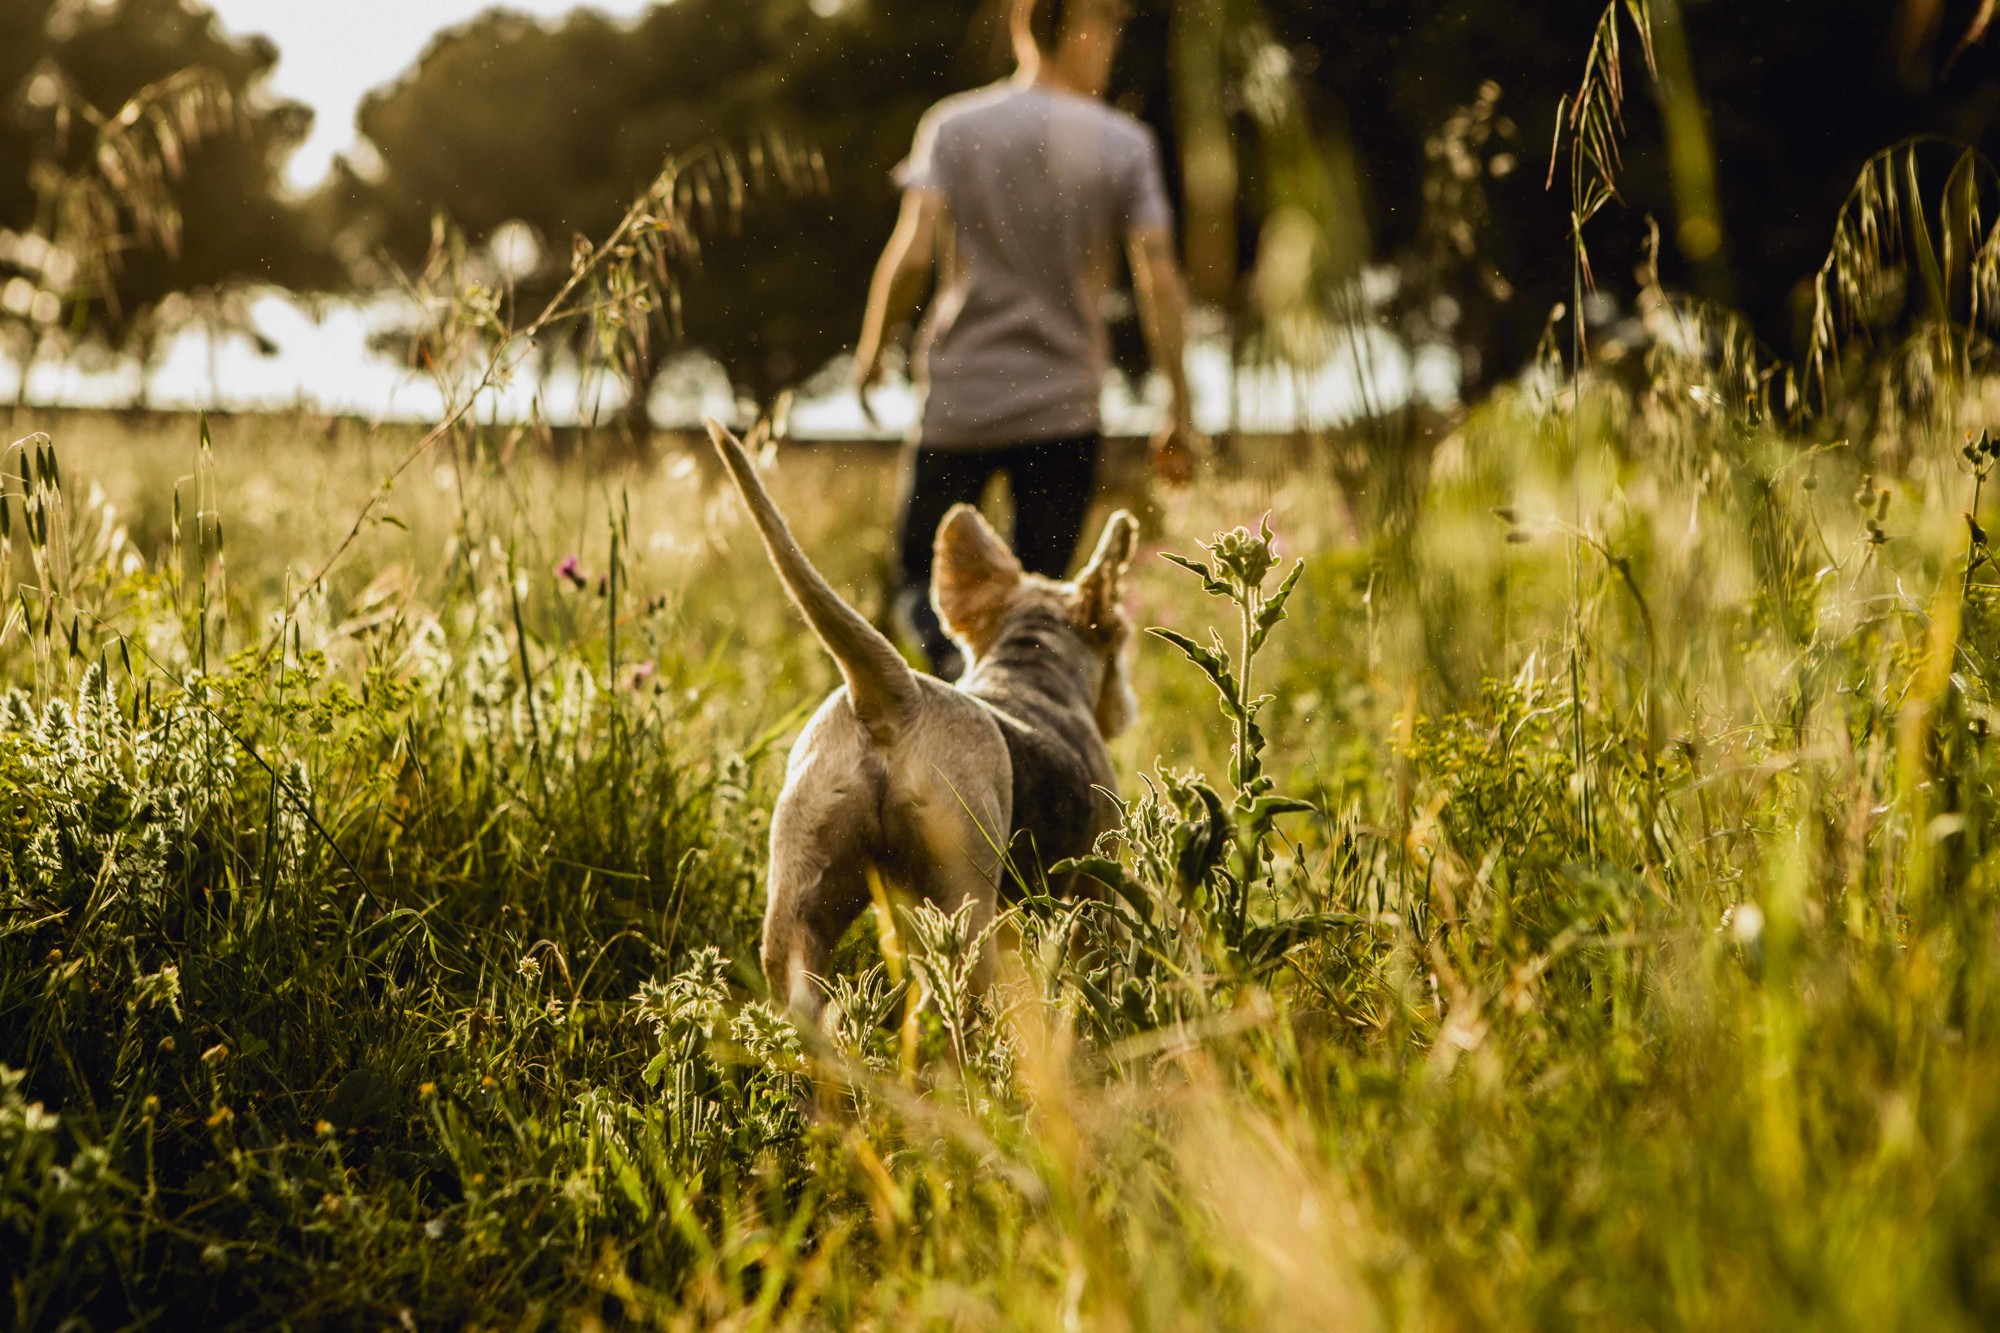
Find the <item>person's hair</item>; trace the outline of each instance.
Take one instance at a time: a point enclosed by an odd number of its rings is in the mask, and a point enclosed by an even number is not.
[[[1038,49],[1045,53],[1053,52],[1061,38],[1064,24],[1072,7],[1070,0],[1034,0],[1030,16],[1030,31]]]

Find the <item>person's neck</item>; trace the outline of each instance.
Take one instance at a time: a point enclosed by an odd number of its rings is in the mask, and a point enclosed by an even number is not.
[[[1057,62],[1044,57],[1035,61],[1032,66],[1024,65],[1017,70],[1015,82],[1021,86],[1099,100],[1101,94],[1080,84],[1065,73]]]

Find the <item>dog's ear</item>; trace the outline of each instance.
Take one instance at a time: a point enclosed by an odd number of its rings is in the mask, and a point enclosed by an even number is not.
[[[1076,617],[1086,629],[1107,630],[1115,621],[1122,588],[1122,578],[1133,560],[1138,536],[1138,522],[1128,511],[1121,509],[1109,517],[1091,560],[1077,578]]]
[[[934,608],[952,635],[971,647],[975,656],[987,648],[1023,577],[1023,567],[1008,546],[974,508],[960,503],[949,511],[937,529],[931,598]]]

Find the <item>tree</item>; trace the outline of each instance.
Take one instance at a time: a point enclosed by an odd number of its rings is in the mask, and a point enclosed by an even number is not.
[[[1960,35],[1974,36],[1984,0],[1733,0],[1651,0],[1657,31],[1687,44],[1686,64],[1635,94],[1621,187],[1625,206],[1592,225],[1613,280],[1640,256],[1648,214],[1658,219],[1667,237],[1663,265],[1668,283],[1734,304],[1768,345],[1795,355],[1804,349],[1801,295],[1826,252],[1839,206],[1870,154],[1907,135],[1930,132],[1990,145],[2000,122],[1992,37],[1960,48]],[[1409,255],[1424,239],[1425,143],[1490,80],[1500,85],[1499,108],[1515,125],[1517,144],[1503,149],[1519,169],[1486,182],[1490,211],[1481,244],[1515,293],[1494,323],[1487,364],[1509,371],[1534,347],[1550,307],[1568,297],[1567,198],[1543,184],[1558,103],[1576,85],[1589,35],[1605,0],[1562,0],[1532,5],[1426,0],[1332,6],[1313,0],[1264,0],[1273,31],[1293,52],[1316,120],[1342,126],[1362,165],[1363,211],[1378,256]],[[1717,188],[1715,236],[1684,230],[1693,201],[1672,153],[1704,151]],[[1672,146],[1660,113],[1662,96],[1686,98],[1708,140]]]
[[[681,321],[689,344],[715,353],[740,389],[761,399],[809,374],[849,342],[870,266],[894,215],[892,171],[928,104],[1004,70],[992,30],[966,35],[995,6],[972,0],[676,0],[627,27],[584,11],[554,27],[493,13],[438,38],[407,77],[368,100],[360,124],[381,165],[368,179],[350,168],[339,185],[343,213],[378,252],[406,268],[420,264],[439,210],[481,239],[515,219],[540,233],[545,266],[521,286],[524,300],[561,280],[573,237],[603,234],[668,153],[718,143],[748,166],[775,143],[818,156],[810,181],[752,190],[740,209],[724,198],[707,225],[699,269],[683,275]],[[1221,293],[1233,293],[1254,267],[1264,223],[1286,206],[1315,201],[1347,265],[1391,263],[1425,296],[1415,315],[1458,307],[1455,334],[1490,374],[1507,374],[1530,354],[1555,304],[1568,298],[1567,201],[1543,183],[1557,103],[1575,84],[1601,0],[1523,6],[1491,0],[1416,0],[1330,5],[1321,0],[1156,0],[1135,18],[1116,81],[1120,102],[1158,130],[1178,189],[1182,135],[1216,117],[1237,159],[1221,223]],[[1655,102],[1636,97],[1622,182],[1628,207],[1593,225],[1609,283],[1639,258],[1649,213],[1663,223],[1667,280],[1740,305],[1769,344],[1794,351],[1795,294],[1822,257],[1838,203],[1867,155],[1902,134],[1930,128],[1977,142],[1994,128],[1990,51],[1978,44],[1950,62],[1951,35],[1968,30],[1982,0],[1948,0],[1928,28],[1919,20],[1937,7],[1866,0],[1652,0],[1658,24],[1672,24],[1687,58],[1662,80],[1695,114],[1696,175],[1670,151]],[[1702,169],[1715,184],[1711,244],[1683,226]],[[1451,184],[1463,164],[1445,137],[1481,135],[1474,181]],[[1296,115],[1287,136],[1271,132],[1274,98]],[[1201,45],[1200,23],[1214,23],[1213,50]]]
[[[269,99],[261,87],[278,55],[266,39],[231,40],[218,29],[211,12],[180,0],[121,0],[108,4],[54,3],[50,0],[0,0],[0,88],[8,91],[8,114],[0,120],[0,229],[54,243],[68,265],[29,274],[47,288],[53,275],[62,313],[37,325],[37,340],[56,330],[144,358],[173,316],[228,322],[234,317],[231,296],[249,284],[271,284],[305,291],[330,289],[342,278],[322,230],[284,198],[279,174],[284,157],[307,133],[311,113],[301,105]],[[123,181],[108,180],[96,156],[115,135],[129,156]],[[65,217],[63,202],[95,190],[90,236]],[[127,126],[118,119],[125,108],[146,111]]]
[[[668,155],[713,145],[733,158],[746,186],[740,199],[721,180],[706,216],[698,265],[681,275],[678,323],[690,343],[715,355],[741,390],[762,399],[815,370],[849,341],[870,264],[885,235],[896,197],[890,179],[923,106],[970,80],[958,7],[908,0],[839,9],[824,18],[803,0],[682,0],[653,10],[629,29],[585,10],[550,28],[511,14],[492,12],[437,38],[405,79],[367,99],[359,123],[381,166],[371,180],[348,166],[339,185],[347,214],[373,249],[404,269],[417,268],[431,242],[431,217],[441,211],[479,242],[513,220],[530,225],[543,241],[544,264],[517,287],[524,305],[543,298],[565,274],[573,238],[602,236]]]

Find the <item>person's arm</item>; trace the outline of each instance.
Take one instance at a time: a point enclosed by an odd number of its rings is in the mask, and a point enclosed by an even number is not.
[[[1171,230],[1163,228],[1135,229],[1128,238],[1127,249],[1142,326],[1154,368],[1166,377],[1172,393],[1168,423],[1153,441],[1154,466],[1163,479],[1178,484],[1191,478],[1194,455],[1192,409],[1185,364],[1188,295],[1176,256]]]
[[[930,190],[906,190],[899,219],[874,271],[860,337],[856,348],[855,385],[865,411],[871,415],[866,394],[880,373],[882,352],[887,334],[914,314],[934,268],[941,197]]]

